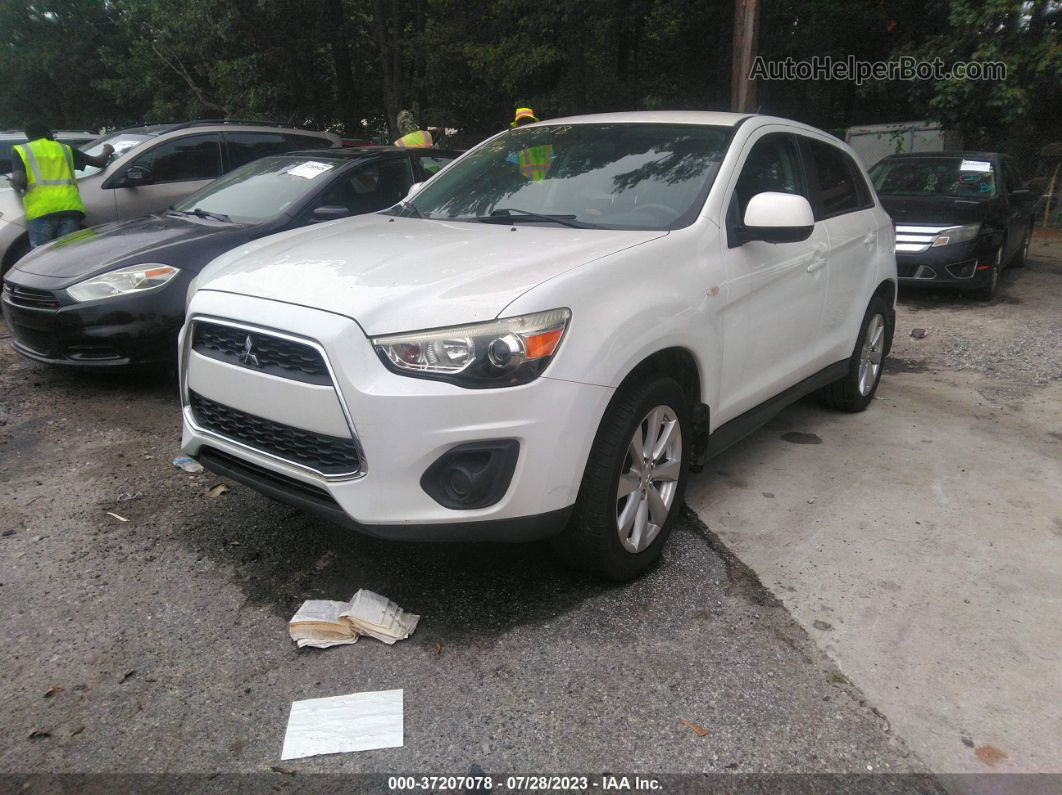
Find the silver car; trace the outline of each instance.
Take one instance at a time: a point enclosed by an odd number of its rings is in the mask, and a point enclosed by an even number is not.
[[[198,121],[183,123],[152,124],[121,130],[100,137],[82,147],[89,155],[98,155],[107,143],[115,149],[110,163],[102,169],[89,167],[78,172],[79,191],[87,212],[84,224],[91,225],[155,213],[186,197],[228,171],[262,157],[302,149],[341,146],[341,140],[336,134],[291,128],[262,122]],[[30,249],[20,195],[0,178],[0,276]]]

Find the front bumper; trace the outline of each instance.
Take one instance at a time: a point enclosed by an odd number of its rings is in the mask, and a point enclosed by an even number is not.
[[[952,286],[959,288],[977,288],[991,277],[987,270],[979,267],[994,262],[995,247],[981,239],[959,244],[933,247],[919,253],[896,252],[898,282],[904,285]]]
[[[93,368],[117,368],[133,365],[172,364],[176,359],[176,342],[183,316],[183,291],[180,285],[170,284],[148,294],[125,296],[87,303],[72,303],[60,291],[46,289],[47,281],[19,273],[8,275],[1,300],[3,314],[12,336],[12,348],[28,358],[52,364]]]
[[[383,366],[360,327],[350,319],[332,313],[260,299],[201,290],[195,295],[181,339],[181,386],[184,416],[183,449],[209,468],[277,498],[371,535],[406,540],[521,540],[552,535],[562,529],[577,496],[589,450],[613,389],[543,377],[523,386],[490,390],[468,390],[446,383],[400,376]],[[464,509],[446,508],[421,485],[427,470],[446,453],[470,442],[515,440],[520,447],[505,493],[487,507]],[[310,383],[264,371],[256,366],[211,358],[191,348],[190,331],[196,321],[227,324],[258,334],[283,336],[319,349],[327,361],[331,384]],[[334,441],[346,438],[357,450],[357,471],[331,472],[291,453],[295,447],[265,449],[271,436],[247,437],[237,425],[205,427],[209,418],[198,415],[193,404],[203,398],[235,410],[230,416],[251,415],[253,423]]]

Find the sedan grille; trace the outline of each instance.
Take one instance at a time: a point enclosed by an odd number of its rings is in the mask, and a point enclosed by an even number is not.
[[[204,321],[195,321],[192,348],[202,355],[235,365],[298,381],[321,385],[331,385],[331,378],[321,353],[310,345],[265,333]]]
[[[940,232],[955,225],[941,226],[896,225],[896,253],[921,253],[926,251]]]
[[[51,291],[28,288],[8,282],[4,282],[4,296],[13,304],[30,308],[45,309],[55,309],[59,307],[59,302]]]
[[[327,476],[354,475],[360,471],[361,459],[357,445],[353,440],[319,434],[265,419],[216,402],[190,390],[189,400],[196,422],[202,428],[255,449],[303,466]]]

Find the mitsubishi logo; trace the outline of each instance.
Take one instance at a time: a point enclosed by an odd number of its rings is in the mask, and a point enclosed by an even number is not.
[[[243,348],[237,355],[240,362],[245,365],[259,367],[261,366],[257,356],[253,350],[253,341],[251,335],[246,335],[245,342]]]

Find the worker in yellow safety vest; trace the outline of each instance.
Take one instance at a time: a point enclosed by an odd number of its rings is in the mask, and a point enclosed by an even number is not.
[[[517,153],[517,164],[521,174],[532,182],[542,181],[546,176],[552,159],[552,145],[539,145],[527,148]],[[511,128],[516,128],[539,121],[530,107],[521,107],[516,109],[513,120],[510,124]]]
[[[410,110],[401,110],[398,115],[396,121],[401,137],[394,141],[394,146],[401,148],[427,148],[434,146],[433,131],[439,135],[445,131],[441,128],[433,128],[421,129]]]
[[[25,131],[27,143],[12,147],[12,169],[10,177],[11,184],[21,193],[30,245],[34,248],[77,230],[86,213],[76,183],[76,171],[91,166],[102,168],[108,163],[114,148],[106,144],[99,155],[94,157],[53,140],[53,135],[46,125],[34,122],[27,125]]]

